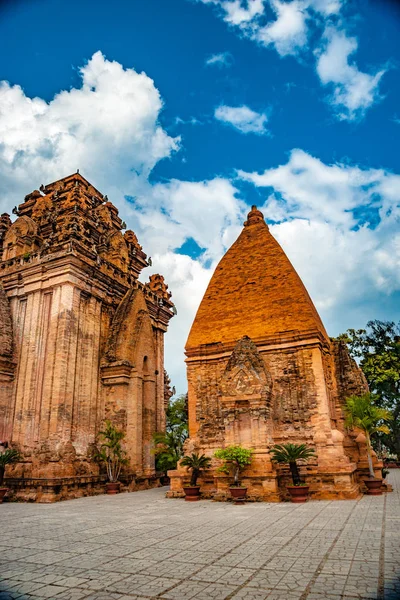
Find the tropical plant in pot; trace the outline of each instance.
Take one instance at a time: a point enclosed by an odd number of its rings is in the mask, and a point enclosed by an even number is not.
[[[287,489],[291,497],[292,502],[297,503],[305,503],[308,497],[309,487],[301,481],[300,474],[297,462],[298,460],[306,461],[315,456],[315,450],[304,444],[299,444],[287,443],[285,444],[278,444],[270,449],[270,453],[272,456],[272,461],[281,464],[285,464],[289,465],[293,486],[287,486]]]
[[[2,503],[4,497],[8,490],[9,489],[3,486],[5,471],[7,465],[16,462],[20,459],[20,454],[16,449],[8,448],[3,451],[5,452],[0,453],[0,503]]]
[[[125,433],[112,424],[110,420],[106,420],[104,424],[104,429],[98,433],[100,440],[100,449],[97,455],[98,460],[105,464],[109,481],[106,485],[106,492],[109,494],[117,494],[120,490],[120,486],[119,477],[123,466],[128,464],[129,460],[126,456],[126,452],[122,446],[122,441],[125,437]]]
[[[361,430],[364,434],[367,448],[367,453],[369,473],[369,478],[365,480],[365,484],[368,490],[368,495],[380,495],[382,492],[382,478],[376,478],[373,467],[371,437],[378,432],[389,434],[391,429],[384,423],[392,419],[392,414],[387,410],[379,407],[374,404],[374,396],[369,392],[359,396],[353,395],[346,399],[344,409],[346,420],[345,419],[346,426],[350,429],[356,428]]]
[[[217,469],[229,475],[233,472],[233,483],[230,487],[231,496],[233,497],[236,503],[240,503],[244,501],[247,493],[247,488],[240,483],[240,474],[252,461],[253,450],[245,448],[239,445],[231,445],[226,448],[220,449],[215,452],[215,457],[225,462]]]
[[[182,458],[180,462],[181,465],[186,467],[191,470],[191,478],[189,486],[184,486],[185,496],[185,501],[197,501],[200,497],[200,486],[197,485],[198,478],[201,472],[209,468],[211,464],[211,459],[203,454],[201,456],[197,453],[192,453],[191,456],[187,455]]]

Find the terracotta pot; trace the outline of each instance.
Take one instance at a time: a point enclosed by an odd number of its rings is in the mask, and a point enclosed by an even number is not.
[[[294,503],[304,503],[306,502],[308,498],[309,486],[287,486],[287,489],[291,497],[291,501]]]
[[[230,487],[230,491],[235,504],[243,504],[245,501],[247,492],[247,488],[243,487]]]
[[[364,482],[367,488],[367,494],[370,495],[382,495],[382,479],[376,478],[372,478],[364,480]]]
[[[4,502],[3,501],[3,499],[6,494],[8,490],[8,488],[0,488],[0,503]]]
[[[120,491],[120,482],[109,482],[107,483],[106,484],[106,493],[111,495],[118,494]]]
[[[188,486],[183,488],[185,493],[185,501],[198,501],[200,498],[200,486]]]

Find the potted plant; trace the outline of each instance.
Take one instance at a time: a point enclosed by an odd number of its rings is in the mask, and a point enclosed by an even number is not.
[[[271,448],[270,452],[272,455],[272,461],[281,464],[288,464],[289,466],[292,478],[293,486],[287,486],[287,489],[291,497],[292,502],[297,503],[305,503],[308,497],[309,486],[301,481],[297,460],[301,460],[305,461],[315,456],[315,450],[304,444],[299,444],[287,443],[285,444],[278,444]]]
[[[185,496],[185,501],[197,501],[200,497],[200,486],[197,485],[197,480],[201,472],[202,471],[210,467],[211,463],[211,459],[203,454],[201,455],[193,452],[191,456],[188,455],[184,456],[180,462],[181,465],[187,467],[191,470],[191,478],[189,486],[184,486]]]
[[[239,477],[242,470],[251,463],[253,453],[253,449],[246,449],[239,445],[233,445],[226,448],[217,450],[215,453],[215,457],[225,462],[218,470],[227,474],[229,474],[233,471],[234,480],[232,485],[230,487],[231,497],[235,500],[235,504],[239,504],[245,501],[247,492],[247,488],[241,484]]]
[[[359,396],[353,395],[346,399],[344,409],[346,419],[345,422],[347,427],[351,429],[356,428],[360,429],[365,436],[367,451],[369,474],[369,478],[365,482],[369,495],[382,495],[382,479],[375,477],[372,460],[372,455],[371,436],[378,432],[387,434],[391,432],[385,423],[393,418],[391,414],[388,410],[379,407],[374,404],[373,395],[369,392]]]
[[[6,465],[11,463],[16,462],[20,459],[20,454],[16,449],[8,448],[3,451],[5,452],[0,453],[0,503],[2,503],[4,497],[9,488],[3,487],[4,477]]]
[[[123,465],[125,465],[129,462],[126,456],[126,452],[122,447],[121,442],[125,436],[124,432],[118,429],[112,424],[110,420],[106,420],[104,425],[104,430],[100,431],[98,435],[102,438],[100,449],[97,456],[99,460],[105,463],[109,481],[106,485],[106,490],[107,494],[117,494],[120,490],[119,476]]]

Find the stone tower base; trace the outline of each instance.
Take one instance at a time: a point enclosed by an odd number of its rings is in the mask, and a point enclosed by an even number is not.
[[[310,499],[321,500],[339,500],[356,499],[360,497],[360,484],[356,470],[356,465],[350,464],[347,471],[339,470],[318,470],[312,467],[300,468],[301,478],[309,487]],[[264,473],[249,470],[241,478],[241,482],[247,489],[247,496],[249,501],[277,502],[291,499],[286,488],[292,484],[291,476],[288,468]],[[229,488],[232,482],[232,478],[219,473],[214,468],[197,480],[201,490],[202,497],[220,501],[231,499]],[[168,472],[171,482],[170,490],[166,495],[170,498],[178,498],[184,496],[183,486],[189,485],[190,475],[186,470],[181,467],[176,470]]]
[[[107,481],[107,477],[103,475],[97,476],[82,476],[47,479],[41,478],[29,478],[25,479],[21,478],[16,479],[8,478],[5,481],[5,485],[9,490],[5,499],[7,501],[23,501],[45,503],[50,503],[63,500],[69,500],[84,497],[104,494]],[[154,475],[147,477],[129,477],[121,482],[121,492],[130,492],[158,487],[160,487],[160,481],[158,476]]]

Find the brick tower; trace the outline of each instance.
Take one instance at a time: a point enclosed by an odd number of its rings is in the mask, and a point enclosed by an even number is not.
[[[164,336],[173,313],[173,305],[162,275],[152,275],[145,285],[137,280],[141,271],[149,263],[133,231],[126,231],[115,206],[78,173],[48,185],[26,196],[24,203],[14,210],[18,218],[12,223],[7,214],[0,217],[0,410],[4,416],[0,423],[0,439],[9,441],[22,452],[22,461],[9,470],[9,482],[18,496],[46,501],[94,492],[102,482],[93,454],[97,433],[106,417],[125,430],[130,466],[127,482],[132,487],[150,484],[155,475],[154,460],[150,447],[154,431],[163,431],[165,424],[164,387]]]
[[[186,346],[189,405],[189,438],[186,451],[198,451],[212,457],[216,449],[233,444],[254,448],[254,460],[244,475],[249,495],[255,499],[278,500],[283,497],[288,474],[285,469],[276,469],[271,462],[268,451],[276,443],[306,443],[316,449],[317,459],[302,470],[314,498],[353,498],[360,494],[356,474],[357,465],[366,468],[365,445],[360,437],[345,432],[342,402],[347,395],[367,390],[365,379],[354,361],[349,357],[345,344],[331,341],[303,283],[277,241],[272,236],[261,212],[253,206],[240,236],[219,263],[202,300],[190,332]],[[222,499],[227,494],[228,478],[215,470],[216,462],[213,458],[214,467],[202,477],[202,491],[207,495]],[[171,496],[179,496],[187,476],[184,468],[172,472]]]

